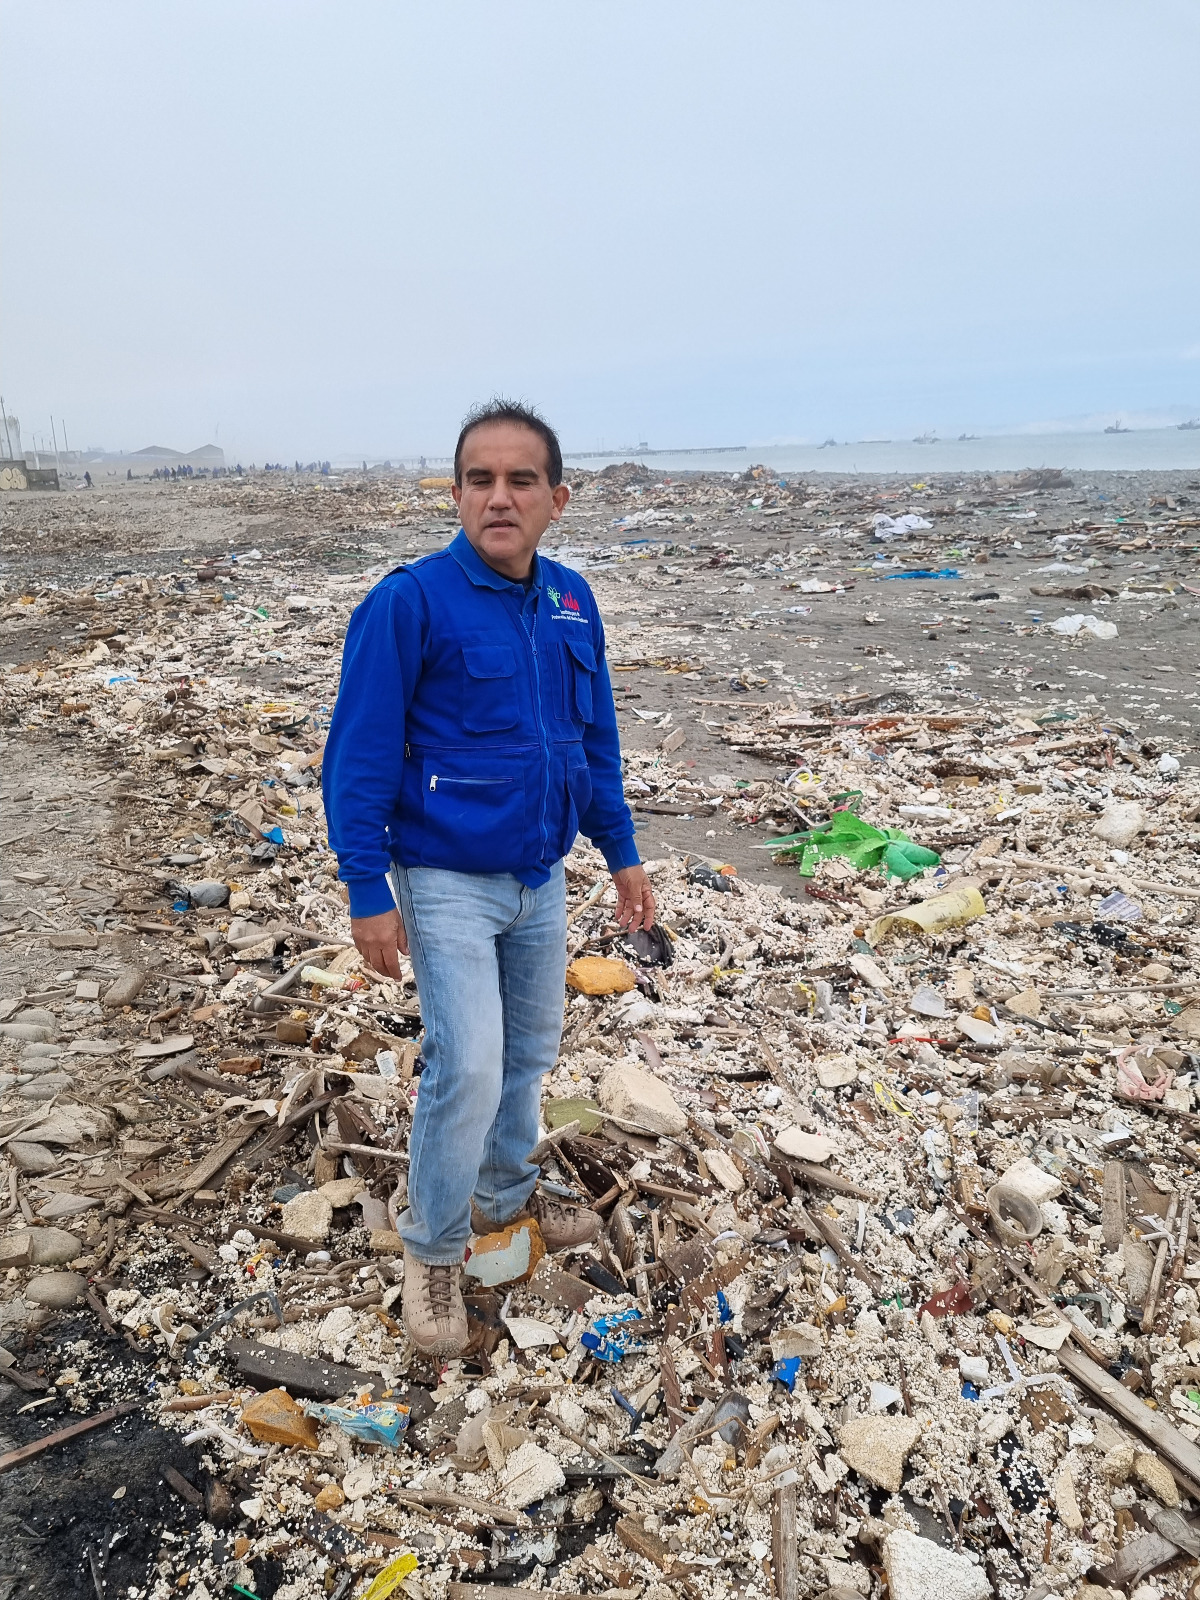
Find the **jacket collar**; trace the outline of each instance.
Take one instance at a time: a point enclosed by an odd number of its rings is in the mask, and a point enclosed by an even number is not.
[[[491,568],[478,553],[461,528],[449,546],[449,552],[458,563],[470,581],[478,587],[487,587],[495,590],[522,589],[523,586]],[[540,593],[542,585],[542,565],[540,555],[535,551],[533,561],[532,589]]]

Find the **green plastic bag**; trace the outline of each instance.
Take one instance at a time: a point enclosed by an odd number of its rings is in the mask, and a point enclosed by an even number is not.
[[[926,867],[939,865],[940,856],[911,841],[901,830],[876,828],[849,811],[834,812],[828,824],[772,842],[781,856],[799,858],[798,869],[801,876],[812,877],[820,861],[836,857],[846,860],[861,872],[881,865],[887,875],[907,881],[921,873]]]

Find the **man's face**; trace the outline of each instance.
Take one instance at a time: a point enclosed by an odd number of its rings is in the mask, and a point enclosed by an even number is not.
[[[461,463],[461,483],[451,490],[468,540],[492,569],[518,582],[529,576],[536,547],[549,524],[560,519],[570,494],[566,483],[551,488],[547,474],[547,448],[539,434],[519,423],[495,422],[474,427],[463,444]]]

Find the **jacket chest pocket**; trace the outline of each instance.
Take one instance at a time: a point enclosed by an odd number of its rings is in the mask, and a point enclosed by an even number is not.
[[[516,726],[519,716],[515,655],[510,645],[463,645],[463,706],[462,725],[469,732],[486,732],[505,730]]]
[[[594,720],[594,685],[597,669],[595,649],[590,639],[569,634],[561,641],[565,647],[562,652],[562,714],[571,722],[589,724]]]

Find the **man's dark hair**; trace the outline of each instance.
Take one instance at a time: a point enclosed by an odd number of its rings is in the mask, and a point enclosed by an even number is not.
[[[454,481],[461,487],[461,460],[464,443],[470,433],[478,427],[495,423],[511,423],[526,427],[538,435],[546,445],[548,482],[552,488],[562,483],[563,472],[561,447],[556,432],[537,411],[522,403],[497,396],[472,408],[464,419],[454,454]]]

